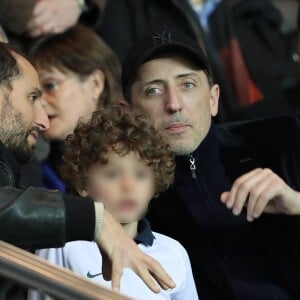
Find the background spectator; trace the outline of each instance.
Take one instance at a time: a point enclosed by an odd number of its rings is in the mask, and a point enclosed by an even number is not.
[[[88,120],[94,111],[113,103],[118,103],[122,98],[120,79],[120,65],[117,58],[113,52],[97,34],[85,27],[76,25],[63,33],[45,36],[35,42],[30,51],[30,55],[39,75],[45,102],[45,108],[50,120],[50,127],[44,135],[45,140],[51,142],[50,152],[48,158],[42,163],[43,175],[43,182],[46,187],[55,189],[64,190],[64,185],[57,175],[57,169],[60,165],[62,157],[63,143],[67,135],[71,134],[76,126],[80,118]]]

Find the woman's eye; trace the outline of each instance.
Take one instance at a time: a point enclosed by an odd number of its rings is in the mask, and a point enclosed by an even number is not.
[[[50,92],[55,91],[57,90],[57,86],[58,86],[56,82],[45,82],[47,83],[43,83],[42,86],[42,90],[45,92]]]

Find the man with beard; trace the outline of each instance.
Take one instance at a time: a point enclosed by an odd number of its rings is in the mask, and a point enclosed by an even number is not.
[[[149,35],[140,40],[131,48],[123,65],[122,80],[125,99],[149,118],[156,129],[160,130],[176,155],[175,182],[168,190],[152,201],[148,216],[153,228],[180,241],[186,248],[190,256],[194,276],[200,299],[240,299],[244,300],[299,299],[300,291],[300,218],[300,129],[296,119],[285,117],[228,124],[216,126],[211,120],[218,113],[219,86],[213,82],[209,65],[203,51],[190,39],[173,32],[164,31]]]
[[[153,291],[158,292],[159,288],[152,278],[164,289],[175,286],[171,279],[156,261],[145,255],[141,251],[125,233],[120,226],[104,208],[101,203],[94,203],[92,199],[75,197],[58,192],[35,188],[30,188],[23,190],[15,188],[18,173],[17,166],[17,160],[25,162],[29,159],[36,144],[39,132],[47,130],[49,126],[49,121],[43,107],[42,94],[36,70],[26,59],[4,43],[0,43],[0,183],[0,239],[24,248],[34,249],[63,246],[67,241],[80,240],[95,240],[107,254],[112,263],[112,282],[113,288],[118,289],[123,268],[128,267],[138,274]],[[25,299],[25,293],[19,289],[12,283],[2,279],[0,283],[0,299]]]

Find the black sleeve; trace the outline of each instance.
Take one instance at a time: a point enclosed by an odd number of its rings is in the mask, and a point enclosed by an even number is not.
[[[65,195],[60,192],[37,188],[18,189],[10,187],[0,187],[0,239],[20,247],[34,249],[56,247],[63,246],[67,241],[82,239],[89,240],[93,239],[95,220],[95,215],[93,201],[90,199],[86,199],[78,197]]]
[[[83,198],[64,194],[65,205],[66,217],[66,241],[81,240],[93,240],[94,236],[95,222],[95,213],[94,202],[89,198]]]

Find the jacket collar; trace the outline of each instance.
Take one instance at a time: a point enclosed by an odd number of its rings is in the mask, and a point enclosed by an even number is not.
[[[152,246],[152,245],[154,241],[154,236],[151,230],[150,224],[146,218],[143,219],[138,222],[138,233],[134,240],[137,244],[141,243],[145,245],[146,246]]]
[[[205,138],[194,152],[188,155],[182,156],[178,156],[176,160],[178,164],[188,160],[192,156],[196,158],[196,163],[198,172],[201,172],[207,176],[215,177],[214,173],[222,166],[227,170],[230,170],[229,178],[232,180],[251,169],[255,168],[259,161],[259,153],[256,149],[255,138],[253,141],[253,134],[260,131],[256,124],[260,122],[254,121],[224,123],[215,125],[212,120],[211,126]]]

